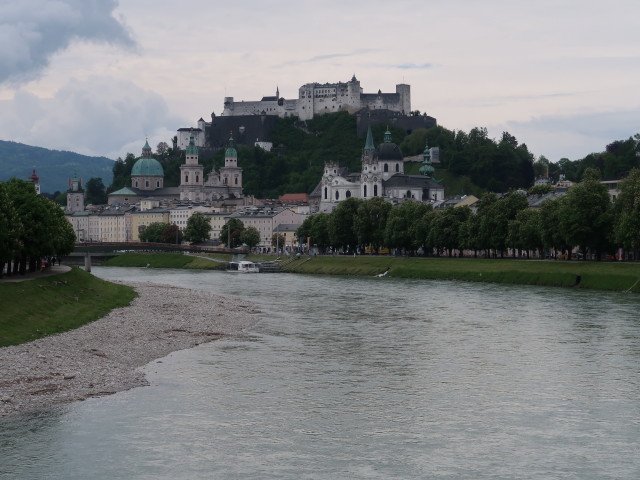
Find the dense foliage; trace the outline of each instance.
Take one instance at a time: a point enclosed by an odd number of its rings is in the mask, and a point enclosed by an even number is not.
[[[113,160],[103,157],[92,157],[66,151],[51,150],[27,145],[20,143],[0,140],[0,181],[7,181],[11,178],[28,179],[34,168],[40,179],[42,193],[51,193],[65,191],[68,187],[68,179],[75,174],[80,178],[87,179],[92,177],[101,178],[106,185],[110,184],[112,180],[112,171],[114,164]]]
[[[430,255],[503,257],[507,254],[517,257],[530,257],[533,253],[537,258],[558,255],[568,258],[577,250],[580,258],[600,259],[622,247],[627,250],[628,258],[639,259],[640,246],[640,170],[633,170],[626,180],[620,184],[620,195],[613,204],[606,187],[599,182],[599,172],[595,169],[586,169],[583,181],[572,187],[565,195],[544,201],[539,209],[530,209],[524,191],[515,191],[499,197],[489,192],[482,197],[474,214],[468,207],[451,207],[441,210],[433,210],[430,206],[415,202],[405,202],[396,207],[385,206],[378,198],[363,200],[352,198],[340,203],[332,213],[314,215],[305,220],[297,232],[302,244],[308,240],[321,251],[364,252],[370,245],[375,252],[382,245],[405,254],[421,254]]]
[[[188,219],[186,228],[184,234],[185,239],[193,243],[200,243],[209,239],[212,227],[208,219],[200,212],[196,212]]]
[[[57,204],[48,199],[36,194],[32,183],[16,179],[12,179],[5,183],[0,183],[0,276],[6,263],[13,261],[12,272],[24,274],[27,270],[35,271],[40,269],[42,259],[70,253],[74,249],[75,235],[70,224]]]
[[[603,178],[621,178],[633,168],[640,168],[640,158],[637,154],[640,135],[624,141],[615,141],[607,146],[604,152],[591,154],[583,159],[572,161],[565,158],[554,164],[542,155],[536,160],[526,145],[507,132],[503,132],[498,140],[489,138],[487,129],[476,127],[467,132],[437,126],[429,129],[419,129],[409,133],[392,126],[376,125],[372,129],[375,144],[382,142],[385,130],[389,127],[394,142],[398,144],[405,156],[422,155],[426,145],[440,148],[440,165],[435,174],[449,194],[468,193],[479,195],[487,191],[501,193],[514,189],[526,189],[531,187],[536,176],[547,175],[555,181],[562,176],[568,180],[579,181],[588,167],[598,169]],[[278,119],[271,137],[274,148],[270,153],[258,147],[237,146],[239,164],[243,169],[243,185],[245,194],[263,198],[275,198],[284,193],[310,193],[321,179],[324,162],[335,161],[352,171],[359,171],[361,167],[361,154],[364,140],[356,135],[356,117],[344,112],[315,117],[307,122],[293,117]],[[179,186],[179,167],[184,161],[184,152],[175,151],[162,141],[154,156],[162,165],[165,173],[165,186]],[[114,191],[130,184],[130,173],[137,156],[130,153],[123,159],[118,159],[113,166],[113,182],[108,190]],[[213,169],[218,170],[224,163],[224,150],[212,154],[202,148],[199,159],[207,174]],[[407,173],[417,174],[418,163],[407,165]]]

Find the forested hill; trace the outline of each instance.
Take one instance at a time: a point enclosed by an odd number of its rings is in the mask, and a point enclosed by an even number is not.
[[[54,194],[57,190],[61,192],[68,190],[68,179],[75,174],[86,182],[92,177],[102,178],[105,185],[111,184],[114,161],[104,157],[92,157],[66,151],[51,150],[9,141],[0,141],[0,181],[5,181],[13,177],[25,180],[30,176],[34,168],[40,178],[41,192]]]
[[[317,117],[309,121],[301,122],[294,118],[279,119],[271,137],[274,147],[274,152],[268,152],[256,147],[238,147],[239,166],[243,168],[244,193],[261,198],[275,198],[284,193],[310,193],[320,180],[325,162],[334,161],[354,172],[361,171],[361,155],[365,139],[356,137],[356,117],[342,112]],[[486,129],[477,128],[468,133],[448,130],[442,127],[417,130],[408,135],[404,130],[384,125],[377,125],[372,128],[375,145],[382,143],[387,127],[392,132],[392,142],[399,144],[405,156],[422,154],[426,145],[442,147],[442,167],[436,171],[436,178],[443,181],[446,190],[453,193],[480,193],[486,190],[501,192],[516,188],[529,188],[534,181],[533,156],[524,144],[519,144],[513,136],[507,134],[498,142],[488,138]],[[155,155],[165,169],[165,186],[177,186],[179,182],[179,165],[184,162],[184,153],[177,158],[169,148],[163,155]],[[129,184],[129,175],[136,157],[131,154],[124,160],[116,162],[112,191]],[[199,160],[205,167],[205,173],[222,166],[224,151],[212,155],[200,150]],[[419,164],[410,165],[407,173],[417,173]]]

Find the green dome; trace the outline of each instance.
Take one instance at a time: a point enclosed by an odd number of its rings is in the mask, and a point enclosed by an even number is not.
[[[163,176],[164,174],[162,165],[156,160],[153,158],[144,157],[137,160],[132,169],[131,176]]]

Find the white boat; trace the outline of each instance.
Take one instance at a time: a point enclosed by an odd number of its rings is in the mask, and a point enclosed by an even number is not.
[[[227,271],[234,273],[259,273],[259,268],[258,264],[248,261],[231,261],[228,266]]]

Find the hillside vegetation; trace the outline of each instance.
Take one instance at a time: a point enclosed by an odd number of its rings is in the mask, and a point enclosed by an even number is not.
[[[67,180],[75,174],[87,182],[91,177],[100,178],[106,186],[112,182],[114,162],[106,157],[92,157],[66,151],[51,150],[8,141],[0,141],[0,181],[6,181],[13,177],[23,180],[27,180],[34,168],[39,176],[42,192],[53,194],[57,191],[65,191],[69,188]]]

